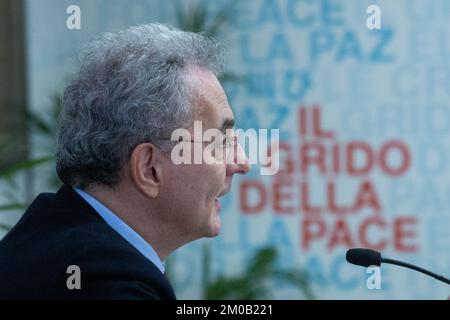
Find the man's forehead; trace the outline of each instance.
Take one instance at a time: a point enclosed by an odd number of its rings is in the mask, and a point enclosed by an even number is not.
[[[234,119],[233,114],[224,91],[214,74],[210,71],[199,67],[196,67],[190,70],[191,72],[190,76],[194,87],[194,94],[195,100],[193,104],[197,120],[206,120],[215,123],[210,123],[211,126],[215,126],[222,125],[222,121],[228,121]]]
[[[196,114],[200,115],[209,114],[219,116],[225,118],[233,118],[233,114],[226,97],[224,93],[220,94],[216,92],[210,91],[205,91],[198,94],[196,103],[194,104],[196,109]]]
[[[189,79],[194,90],[194,94],[199,98],[206,99],[209,103],[211,99],[212,100],[216,100],[216,102],[220,102],[220,100],[226,100],[225,94],[217,78],[211,71],[201,67],[195,66],[188,66],[187,69]]]

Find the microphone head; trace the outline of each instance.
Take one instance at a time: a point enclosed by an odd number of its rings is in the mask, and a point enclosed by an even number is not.
[[[346,259],[349,263],[361,266],[368,267],[373,265],[380,266],[382,258],[381,257],[381,253],[370,249],[360,248],[352,248],[354,249],[349,249],[346,254]]]

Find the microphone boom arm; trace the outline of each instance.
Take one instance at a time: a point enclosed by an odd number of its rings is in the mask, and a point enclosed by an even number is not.
[[[441,275],[436,274],[432,272],[417,266],[404,262],[392,259],[386,258],[381,258],[381,262],[400,266],[415,270],[419,272],[423,273],[434,278],[443,282],[450,285],[450,279],[447,278]]]

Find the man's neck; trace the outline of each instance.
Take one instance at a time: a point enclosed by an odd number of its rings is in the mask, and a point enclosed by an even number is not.
[[[128,225],[132,229],[142,237],[146,242],[150,244],[157,254],[161,261],[164,261],[168,255],[184,244],[182,241],[176,241],[181,237],[161,220],[159,216],[164,213],[158,212],[157,206],[153,206],[139,194],[135,192],[128,192],[120,186],[116,186],[113,188],[95,186],[86,188],[85,191],[104,205]]]

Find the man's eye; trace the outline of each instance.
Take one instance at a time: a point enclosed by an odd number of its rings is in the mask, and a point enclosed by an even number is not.
[[[223,142],[225,147],[231,148],[234,144],[236,140],[235,136],[228,136],[227,138],[226,136]]]

